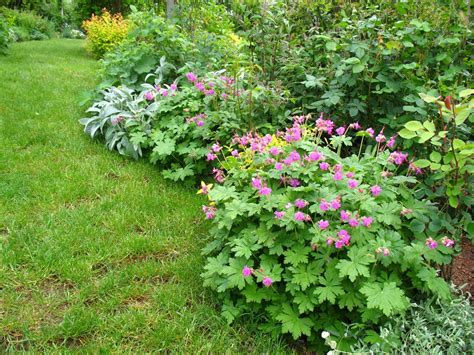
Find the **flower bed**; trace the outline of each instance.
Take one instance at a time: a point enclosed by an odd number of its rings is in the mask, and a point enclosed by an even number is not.
[[[429,231],[419,232],[421,227],[437,219],[438,209],[428,201],[418,199],[416,173],[422,172],[410,163],[407,154],[389,149],[395,147],[395,137],[386,138],[381,131],[376,137],[372,129],[363,130],[358,123],[336,128],[331,120],[301,116],[294,118],[294,125],[285,131],[263,136],[253,133],[234,137],[232,145],[219,151],[220,169],[215,170],[219,186],[203,185],[200,192],[208,195],[210,202],[203,210],[207,218],[212,220],[212,240],[204,251],[209,255],[203,276],[206,285],[219,292],[224,301],[223,313],[229,321],[247,312],[259,312],[266,319],[266,330],[292,334],[295,339],[305,334],[311,340],[322,330],[338,333],[345,323],[364,322],[369,325],[382,323],[386,318],[403,312],[419,293],[436,294],[444,298],[450,298],[449,287],[432,266],[449,262],[454,242]],[[359,156],[354,154],[343,157],[345,148],[356,142],[360,143]]]

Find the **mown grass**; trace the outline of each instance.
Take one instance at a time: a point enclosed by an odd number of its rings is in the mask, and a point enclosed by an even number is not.
[[[15,44],[7,57],[0,59],[0,352],[24,350],[50,352],[105,351],[120,352],[124,351],[237,352],[285,351],[280,342],[258,333],[250,321],[229,327],[219,316],[219,308],[213,295],[203,288],[200,276],[204,260],[199,251],[205,243],[207,226],[202,220],[200,209],[202,202],[193,189],[164,181],[155,168],[145,163],[125,159],[85,137],[77,120],[83,115],[77,101],[82,91],[93,88],[96,82],[98,63],[86,55],[80,40],[53,40]]]

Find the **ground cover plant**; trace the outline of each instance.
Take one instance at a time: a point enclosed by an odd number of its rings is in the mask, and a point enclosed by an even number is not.
[[[453,293],[458,295],[448,302],[442,301],[435,297],[412,305],[409,312],[403,316],[392,318],[378,333],[374,332],[367,338],[358,342],[351,350],[357,353],[382,352],[413,353],[471,353],[474,348],[474,329],[473,322],[474,310],[470,302],[470,296],[464,293],[459,295],[460,290],[455,289]],[[328,343],[334,342],[330,335],[326,338]],[[356,338],[358,329],[351,332]]]
[[[344,323],[379,324],[407,309],[410,301],[424,293],[450,299],[449,285],[437,274],[437,265],[450,262],[454,241],[430,231],[420,232],[418,227],[438,220],[440,212],[431,202],[417,198],[416,168],[408,161],[408,154],[395,150],[395,137],[385,137],[382,132],[373,138],[357,124],[336,128],[333,122],[321,116],[317,119],[303,116],[294,117],[294,126],[279,134],[262,136],[250,133],[234,139],[234,145],[224,151],[217,180],[222,184],[210,188],[204,185],[201,191],[208,195],[211,204],[202,207],[207,219],[213,220],[212,241],[204,250],[212,256],[208,259],[203,276],[206,284],[219,293],[224,302],[223,313],[229,321],[249,311],[262,313],[266,321],[264,328],[275,333],[290,333],[296,340],[304,334],[310,343],[318,340],[321,331],[343,333]],[[367,138],[368,150],[360,137],[359,154],[340,155],[343,145],[352,145],[354,135]],[[340,350],[350,350],[347,339],[340,339]],[[327,134],[334,131],[334,135],[325,143]]]
[[[242,67],[237,64],[247,61],[245,43],[229,29],[226,21],[215,21],[210,24],[193,21],[193,26],[187,26],[186,22],[181,26],[180,22],[174,24],[151,10],[147,12],[134,10],[128,17],[132,24],[132,29],[123,43],[105,56],[103,65],[101,89],[120,84],[136,89],[141,89],[141,85],[149,73],[153,72],[159,64],[162,57],[168,62],[174,66],[175,70],[170,70],[163,80],[174,80],[177,75],[176,70],[187,64],[192,64],[192,69],[199,74],[214,70],[226,69],[231,71],[232,76]],[[183,19],[187,17],[183,10]]]

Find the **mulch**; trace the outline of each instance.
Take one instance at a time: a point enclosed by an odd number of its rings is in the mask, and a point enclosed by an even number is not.
[[[467,238],[463,238],[461,245],[462,250],[460,254],[454,258],[451,268],[451,280],[455,285],[460,286],[465,285],[462,290],[465,292],[469,292],[471,295],[471,300],[474,296],[474,246],[472,242]]]

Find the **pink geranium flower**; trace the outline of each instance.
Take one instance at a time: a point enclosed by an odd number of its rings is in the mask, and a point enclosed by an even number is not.
[[[358,186],[358,182],[356,180],[350,179],[348,181],[348,187],[351,189],[353,189],[357,187]]]
[[[265,287],[270,287],[272,285],[273,281],[271,278],[267,277],[265,277],[262,282],[263,283]]]
[[[318,223],[320,229],[324,230],[328,228],[329,226],[329,221],[325,220],[320,220]]]
[[[380,186],[376,185],[375,185],[371,187],[370,186],[370,190],[373,196],[376,197],[380,194],[382,190]]]

